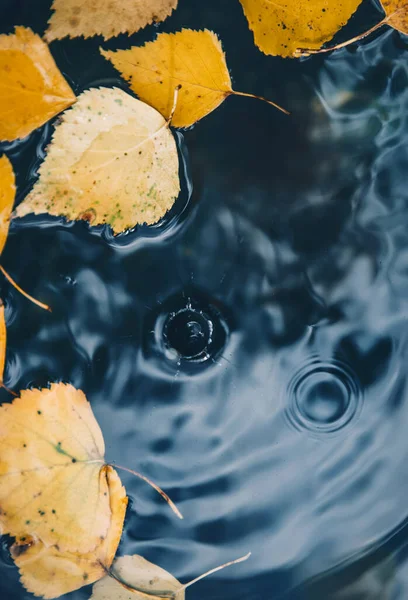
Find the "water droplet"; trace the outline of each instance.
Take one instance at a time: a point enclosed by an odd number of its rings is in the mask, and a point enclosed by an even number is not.
[[[334,433],[338,432],[355,420],[360,413],[363,397],[361,387],[357,377],[350,367],[340,360],[321,361],[317,358],[314,358],[300,368],[291,379],[285,395],[286,415],[289,421],[296,429],[307,430],[313,433]]]
[[[199,290],[194,289],[187,292],[177,294],[167,299],[160,307],[159,312],[154,313],[154,323],[148,322],[145,326],[146,335],[145,340],[145,354],[166,359],[168,366],[172,365],[177,372],[181,371],[190,375],[199,372],[208,365],[213,365],[215,360],[223,350],[227,341],[229,333],[227,322],[219,306]]]

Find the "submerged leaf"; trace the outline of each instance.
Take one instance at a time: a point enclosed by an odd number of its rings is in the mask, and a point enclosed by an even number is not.
[[[0,113],[2,117],[0,123],[0,140],[10,141],[27,136],[31,132],[42,125],[75,102],[76,98],[68,84],[60,72],[46,44],[28,28],[16,27],[15,34],[5,35],[0,35]]]
[[[54,0],[52,6],[54,12],[49,21],[49,27],[45,35],[47,41],[69,37],[102,35],[106,39],[125,33],[131,34],[153,22],[162,21],[168,17],[177,6],[178,0],[88,0],[84,3],[79,0]]]
[[[95,584],[93,588],[93,592],[90,600],[146,600],[148,596],[165,597],[172,597],[177,590],[182,588],[182,584],[169,573],[160,567],[148,561],[141,556],[135,555],[133,556],[124,556],[119,558],[114,561],[112,576],[106,576]],[[185,595],[184,590],[176,595],[177,600],[184,600]]]
[[[55,598],[89,584],[93,583],[104,576],[112,564],[121,536],[127,503],[126,493],[117,474],[111,467],[107,467],[106,474],[110,494],[111,522],[106,536],[92,552],[84,554],[61,551],[57,545],[46,547],[43,543],[28,535],[19,538],[11,548],[11,554],[19,570],[22,583],[27,590],[36,595],[46,598]]]
[[[6,155],[0,158],[0,254],[2,253],[7,239],[9,228],[10,218],[13,208],[15,197],[16,188],[15,185],[15,178],[12,166]]]
[[[50,389],[22,391],[20,396],[11,403],[0,405],[0,520],[2,531],[16,537],[23,537],[28,534],[40,540],[47,546],[58,546],[61,551],[82,552],[92,551],[107,534],[111,521],[110,490],[104,458],[104,443],[102,434],[84,394],[71,386],[60,383],[52,385]]]
[[[109,223],[116,234],[142,223],[152,224],[160,220],[172,206],[180,191],[177,148],[171,132],[162,116],[153,108],[118,89],[94,88],[80,95],[75,106],[63,115],[62,122],[56,129],[46,158],[40,168],[40,177],[31,192],[17,208],[16,216],[23,216],[29,213],[41,214],[62,215],[71,220],[86,219],[93,225]]]
[[[164,33],[158,35],[156,40],[141,47],[133,47],[127,50],[109,51],[101,50],[102,55],[112,62],[114,66],[129,83],[131,88],[142,100],[155,108],[166,118],[170,117],[173,106],[174,89],[179,87],[178,101],[172,120],[173,127],[188,127],[215,110],[229,95],[233,94],[253,97],[252,95],[234,91],[232,85],[221,43],[216,34],[210,30],[197,31],[184,29],[179,32],[170,34]],[[266,101],[280,109],[283,110],[272,102]]]
[[[264,54],[277,55],[285,57],[292,57],[297,55],[296,50],[300,48],[317,49],[332,38],[342,26],[344,26],[357,9],[362,0],[286,0],[282,2],[277,2],[270,0],[240,0],[250,27],[254,34],[255,43]]]

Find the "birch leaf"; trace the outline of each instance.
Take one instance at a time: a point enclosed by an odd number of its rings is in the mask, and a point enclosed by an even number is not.
[[[52,7],[54,12],[49,21],[49,27],[45,35],[47,41],[69,37],[102,35],[106,40],[125,32],[131,34],[151,23],[161,21],[167,18],[177,6],[178,0],[88,0],[84,3],[79,0],[54,0]]]
[[[129,83],[132,90],[145,102],[157,109],[167,120],[172,112],[175,87],[180,87],[177,104],[172,120],[173,127],[188,127],[212,112],[231,94],[260,98],[254,95],[233,90],[231,80],[220,41],[215,33],[209,30],[197,31],[185,29],[179,32],[171,34],[163,33],[158,35],[156,40],[141,47],[133,47],[127,50],[109,51],[101,50],[102,55],[107,58]],[[266,101],[281,110],[286,111],[267,99]]]
[[[388,19],[387,22],[390,26],[404,34],[408,35],[408,0],[381,0],[381,3]]]
[[[75,106],[64,114],[61,124],[57,126],[46,158],[39,170],[40,176],[32,191],[17,208],[16,215],[23,216],[29,213],[61,215],[70,220],[86,219],[93,225],[109,223],[116,234],[141,223],[153,224],[160,220],[172,206],[180,191],[177,148],[173,137],[163,117],[154,109],[118,89],[94,88],[80,95]]]
[[[0,140],[12,141],[26,136],[75,102],[76,97],[58,69],[46,44],[28,28],[16,27],[14,34],[6,35],[0,35],[0,113],[2,117],[0,121]]]
[[[110,491],[104,456],[104,443],[102,434],[84,394],[71,386],[61,383],[42,390],[26,390],[10,404],[0,405],[0,522],[3,532],[19,538],[29,534],[40,540],[47,546],[58,546],[60,550],[85,553],[94,550],[107,533],[111,522]]]
[[[262,52],[269,55],[278,55],[284,57],[295,57],[297,48],[317,49],[332,38],[342,26],[344,26],[357,9],[362,0],[285,0],[285,2],[273,2],[269,0],[240,0],[250,27],[253,32],[255,43]]]
[[[92,583],[103,577],[112,564],[121,536],[126,511],[127,501],[126,493],[117,474],[112,468],[108,466],[106,473],[110,495],[111,522],[105,539],[101,541],[94,551],[84,554],[61,551],[58,546],[47,547],[40,541],[28,535],[18,539],[11,548],[11,554],[19,570],[22,584],[31,593],[46,598],[55,598]]]
[[[7,333],[5,317],[5,309],[4,304],[2,300],[0,300],[0,384],[3,384],[6,357],[7,341]]]
[[[2,156],[0,159],[0,254],[2,253],[7,239],[9,228],[10,218],[14,203],[16,190],[14,173],[10,162],[6,156]]]
[[[150,595],[159,597],[168,596],[172,594],[182,587],[182,584],[169,573],[160,567],[148,561],[141,556],[135,555],[133,556],[124,556],[115,560],[113,566],[113,576],[106,576],[95,584],[93,588],[93,592],[90,600],[145,600]],[[185,595],[184,590],[176,596],[177,600],[184,600]]]

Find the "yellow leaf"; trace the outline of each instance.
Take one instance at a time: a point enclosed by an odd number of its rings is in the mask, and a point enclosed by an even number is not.
[[[22,584],[31,593],[46,598],[55,598],[98,580],[105,575],[112,563],[120,540],[126,511],[127,501],[126,493],[117,474],[111,467],[106,467],[106,473],[110,494],[110,506],[112,514],[112,520],[106,537],[92,552],[85,554],[63,552],[56,546],[46,547],[43,543],[28,535],[19,538],[11,548],[11,553],[19,570]]]
[[[15,179],[13,170],[10,162],[6,156],[2,156],[0,159],[0,254],[2,253],[7,239],[10,221],[10,218],[15,198]]]
[[[5,363],[6,357],[7,334],[5,318],[5,309],[2,300],[0,300],[0,383],[2,383],[4,378]]]
[[[54,12],[49,21],[49,27],[45,35],[47,41],[64,38],[68,36],[73,37],[81,36],[88,37],[101,34],[106,40],[125,32],[131,34],[151,23],[165,20],[177,6],[177,0],[88,0],[84,2],[80,0],[54,0],[52,7]]]
[[[106,576],[95,584],[93,588],[93,592],[90,600],[146,600],[149,594],[156,597],[171,596],[175,592],[182,587],[182,584],[169,573],[160,567],[148,561],[141,556],[135,555],[133,556],[124,556],[115,560],[113,565],[112,576]],[[184,590],[176,595],[177,600],[184,600],[185,594]]]
[[[388,18],[387,22],[390,26],[403,33],[408,35],[408,0],[381,0],[381,3],[386,14]]]
[[[0,140],[12,141],[18,138],[23,138],[75,102],[76,97],[58,69],[46,44],[28,28],[16,27],[15,34],[7,35],[0,35],[0,113],[2,117],[0,121]]]
[[[158,35],[156,40],[141,47],[133,47],[127,50],[109,51],[101,50],[102,55],[112,62],[114,66],[129,83],[131,88],[143,101],[157,109],[167,119],[171,116],[175,88],[180,86],[176,108],[171,122],[174,127],[188,127],[212,112],[231,94],[253,97],[253,95],[234,91],[232,85],[225,58],[220,41],[214,32],[208,30],[198,31],[184,29],[179,32],[171,34],[163,33]],[[266,101],[274,106],[283,110],[272,102]]]
[[[16,209],[17,216],[23,216],[29,213],[62,215],[71,220],[86,219],[93,225],[109,223],[116,234],[141,223],[151,224],[160,220],[172,206],[180,191],[177,148],[173,137],[163,117],[154,109],[118,89],[97,88],[81,93],[75,106],[63,115],[62,122],[56,129],[47,156],[40,169],[40,177],[32,191]]]
[[[3,532],[18,538],[29,534],[43,542],[45,546],[58,546],[60,550],[85,553],[93,550],[107,534],[111,522],[110,491],[104,459],[104,443],[102,434],[84,394],[70,385],[60,383],[51,385],[50,389],[22,391],[20,396],[11,403],[0,405],[0,524]]]
[[[255,43],[262,52],[269,55],[277,55],[285,57],[292,57],[297,55],[297,48],[317,49],[332,38],[341,27],[345,25],[363,0],[286,0],[277,2],[270,0],[240,0],[250,27],[254,34]]]

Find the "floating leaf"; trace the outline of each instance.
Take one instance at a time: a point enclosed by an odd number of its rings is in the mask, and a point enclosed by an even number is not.
[[[76,99],[74,94],[58,69],[46,44],[28,28],[16,27],[15,34],[5,35],[0,35],[0,113],[2,117],[0,123],[0,140],[10,141],[27,136],[31,132],[74,103]]]
[[[381,4],[385,13],[385,17],[380,21],[369,29],[347,40],[336,45],[317,50],[306,47],[299,48],[296,53],[296,56],[307,56],[313,54],[318,54],[330,52],[346,47],[365,38],[385,25],[388,25],[401,32],[408,35],[408,0],[382,0]]]
[[[106,40],[125,32],[131,34],[153,22],[162,21],[168,17],[177,6],[177,0],[88,0],[84,3],[79,0],[54,0],[52,7],[54,12],[49,21],[49,27],[45,35],[47,41],[69,37],[102,35]]]
[[[0,405],[0,521],[4,532],[19,538],[29,534],[39,539],[47,546],[57,545],[61,551],[86,552],[93,550],[106,535],[111,522],[110,493],[104,457],[104,443],[102,434],[84,394],[71,386],[60,383],[43,390],[26,390],[10,404]]]
[[[231,81],[221,44],[216,34],[209,30],[197,31],[184,29],[179,32],[171,34],[163,33],[158,35],[156,40],[141,47],[133,47],[127,50],[109,51],[101,50],[102,55],[111,61],[115,67],[130,84],[131,89],[145,102],[158,110],[165,118],[169,118],[173,107],[174,88],[180,86],[177,104],[172,120],[173,127],[188,127],[204,117],[214,110],[231,94],[253,97],[258,97],[233,90]],[[270,104],[286,112],[274,103],[266,100]]]
[[[67,551],[63,552],[55,545],[48,547],[31,536],[26,535],[16,541],[11,548],[11,554],[19,570],[21,581],[25,588],[33,594],[47,598],[56,598],[64,594],[96,581],[105,575],[112,563],[121,537],[126,510],[127,502],[126,492],[117,474],[111,467],[107,467],[106,476],[108,484],[110,507],[112,515],[107,535],[92,552],[85,554],[72,553]]]
[[[214,568],[183,585],[169,573],[160,567],[137,555],[120,557],[115,560],[107,576],[96,583],[93,588],[93,593],[90,600],[145,600],[149,597],[164,598],[173,598],[179,600],[184,600],[186,589],[207,576],[230,566],[246,561],[251,553]]]
[[[7,338],[7,334],[5,318],[5,308],[2,300],[0,300],[0,384],[3,384],[5,365],[6,356]]]
[[[160,567],[148,561],[141,556],[135,555],[133,556],[124,556],[119,558],[114,561],[113,576],[106,576],[94,585],[91,600],[145,600],[150,595],[160,597],[171,597],[178,589],[182,588],[182,584],[169,573]],[[183,590],[177,596],[177,600],[184,600],[185,595]]]
[[[404,34],[408,35],[408,0],[380,0],[387,17],[387,24]]]
[[[10,162],[6,156],[2,156],[0,159],[0,254],[2,253],[7,239],[9,228],[10,218],[13,208],[15,197],[16,188],[15,187],[15,179],[13,169]]]
[[[70,385],[59,383],[42,390],[26,390],[10,404],[0,405],[0,524],[3,532],[20,539],[28,535],[44,544],[46,548],[52,546],[60,552],[87,554],[95,550],[105,538],[112,524],[112,501],[119,515],[123,512],[124,492],[117,492],[120,481],[116,473],[104,460],[104,443],[101,431],[84,394]],[[142,478],[155,488],[170,504],[174,511],[181,516],[164,492],[145,477],[124,467],[116,466]],[[115,504],[120,502],[122,509]],[[107,550],[113,546],[111,541]]]
[[[265,54],[292,57],[297,55],[296,50],[300,48],[317,49],[333,37],[340,28],[344,26],[359,6],[362,0],[343,0],[339,1],[321,0],[286,0],[282,2],[275,2],[271,0],[240,0],[250,27],[254,34],[254,40],[259,49]]]
[[[71,220],[86,219],[93,225],[109,223],[116,234],[141,223],[153,224],[160,220],[171,207],[179,193],[178,156],[175,141],[163,117],[153,108],[118,89],[94,88],[80,95],[75,106],[63,115],[61,124],[57,126],[46,158],[40,168],[40,177],[31,192],[17,208],[16,216],[23,216],[29,213],[62,215]]]

